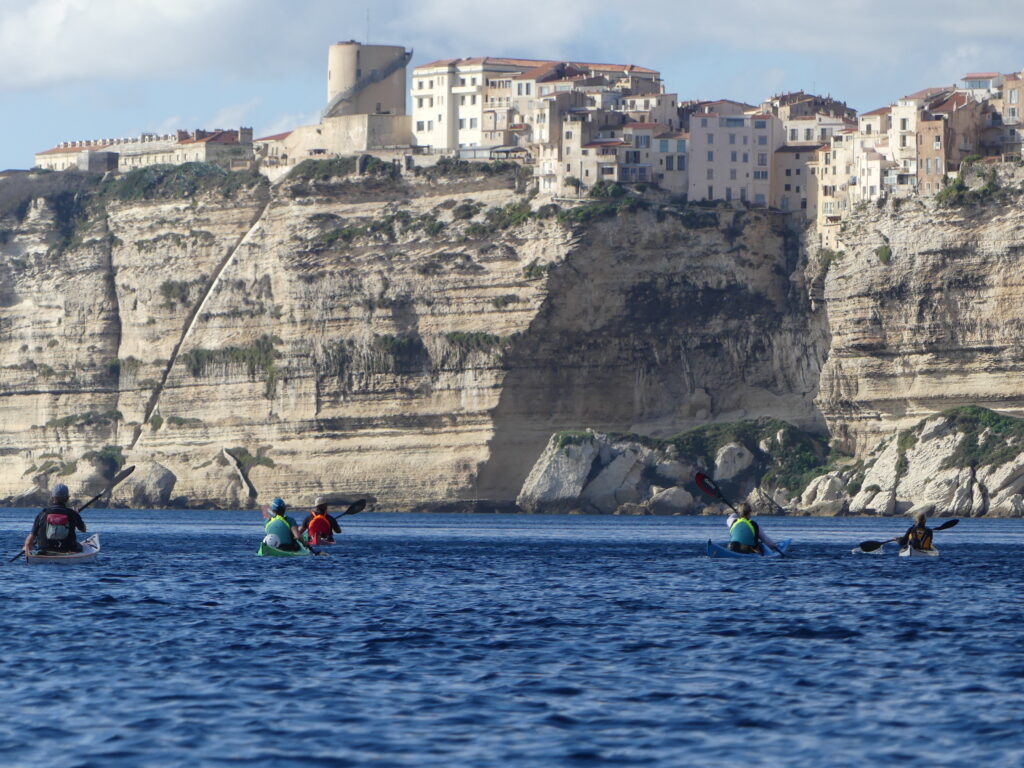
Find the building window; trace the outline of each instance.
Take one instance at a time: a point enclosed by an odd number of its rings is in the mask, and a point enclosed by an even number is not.
[[[730,169],[730,180],[736,180],[737,178],[737,173],[736,169]]]
[[[901,118],[900,121],[900,130],[904,131],[908,130],[908,119],[906,118]]]
[[[789,130],[789,137],[792,142],[798,140],[798,130],[794,128]]]
[[[665,153],[669,152],[669,140],[659,140],[659,150],[661,153]]]
[[[417,100],[417,108],[422,108],[423,106],[423,101],[424,101],[422,97],[418,97]]]
[[[700,123],[701,127],[707,127],[708,125],[708,119],[706,118],[701,118]]]
[[[760,193],[755,195],[754,203],[757,205],[765,205],[765,195]]]
[[[470,118],[469,125],[470,129],[474,129],[478,127],[478,119],[476,118]]]
[[[674,156],[670,155],[665,158],[666,167],[665,165],[667,171],[671,171],[674,170]]]
[[[477,98],[476,95],[471,95],[471,105],[475,105],[476,103]]]
[[[713,169],[708,168],[706,172],[706,176],[707,180],[713,180],[714,176],[713,173]]]
[[[424,121],[417,121],[416,126],[416,130],[419,131],[423,131],[424,129]]]
[[[757,166],[767,166],[768,162],[767,157],[767,153],[758,153],[757,158]]]
[[[651,137],[648,135],[637,135],[635,138],[636,146],[639,148],[643,148],[645,149],[650,147],[650,141]]]
[[[754,129],[766,129],[766,120],[755,120],[754,123]]]
[[[786,169],[785,172],[785,176],[787,176],[787,177],[792,175],[791,169]]]
[[[742,155],[742,162],[746,164],[747,163],[749,163],[749,154],[745,152]]]
[[[714,135],[710,133],[708,134],[707,135],[707,144],[709,145],[713,145],[714,143]]]
[[[733,150],[730,154],[730,161],[734,163],[737,162],[738,156],[737,152]]]
[[[676,151],[680,153],[686,153],[686,140],[677,140],[676,145]]]
[[[709,185],[707,189],[707,199],[711,200],[714,199],[713,186]]]
[[[729,144],[731,145],[735,145],[736,143],[736,134],[730,132],[729,137]]]
[[[422,79],[418,79],[420,80],[417,80],[417,89],[421,91],[424,87],[424,82]]]
[[[1011,90],[1007,93],[1009,93],[1008,102],[1011,104],[1017,104],[1019,96],[1019,90]]]
[[[713,162],[714,160],[714,152],[712,151],[708,151],[707,154],[707,161],[709,162]]]
[[[732,193],[732,188],[727,186],[726,191],[726,199],[727,201],[731,201],[733,196]]]
[[[572,139],[573,135],[571,130],[567,130],[566,132],[565,130],[565,138],[568,139]]]
[[[788,192],[791,191],[791,185],[789,184],[785,184],[784,187],[784,191]]]
[[[757,140],[758,145],[767,145],[767,136],[763,135],[760,135],[757,137],[758,141]]]
[[[813,129],[805,129],[804,133],[804,137],[805,141],[813,140]]]
[[[686,159],[685,155],[681,155],[677,157],[677,169],[681,171],[686,170]]]
[[[466,121],[464,118],[460,118],[458,122],[458,125],[459,129],[464,129],[466,126]]]
[[[433,126],[433,121],[428,121],[427,125],[427,129],[428,131],[433,130],[434,124]]]

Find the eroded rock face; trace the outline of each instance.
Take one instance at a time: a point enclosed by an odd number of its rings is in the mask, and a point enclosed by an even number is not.
[[[823,313],[812,313],[801,282],[799,248],[782,215],[755,211],[684,212],[655,206],[584,225],[523,215],[529,208],[511,173],[461,178],[308,178],[275,186],[243,185],[183,197],[165,192],[128,200],[111,193],[70,221],[55,199],[33,198],[24,213],[0,210],[0,324],[11,331],[0,338],[0,498],[21,494],[35,477],[52,478],[88,453],[110,446],[128,463],[156,462],[176,477],[169,504],[249,506],[273,497],[310,498],[326,490],[372,490],[386,507],[515,496],[552,431],[582,425],[666,435],[714,419],[772,413],[821,429],[813,401],[828,339]],[[638,503],[628,482],[600,505]]]
[[[112,503],[137,508],[159,508],[167,506],[171,501],[176,479],[173,473],[165,467],[155,462],[148,461],[137,465],[135,470],[129,477],[116,487],[112,495]]]
[[[518,506],[528,512],[545,512],[568,511],[578,506],[578,500],[589,477],[599,449],[597,440],[589,438],[562,445],[554,435],[545,450],[529,474],[516,500]]]
[[[834,437],[862,456],[883,437],[955,405],[979,405],[1012,415],[1024,415],[1020,373],[1024,360],[1020,329],[1024,324],[1024,256],[1022,230],[1024,214],[1018,199],[963,207],[940,207],[930,198],[904,201],[898,208],[867,205],[844,224],[842,255],[831,262],[823,289],[831,334],[831,349],[822,371],[817,401]]]
[[[585,437],[575,437],[570,440],[559,434],[552,435],[545,450],[532,469],[517,500],[522,509],[532,512],[550,512],[576,510],[590,514],[652,514],[667,515],[693,513],[699,510],[696,501],[682,484],[665,487],[658,483],[672,483],[671,475],[692,480],[695,467],[630,439],[616,438],[590,431]]]

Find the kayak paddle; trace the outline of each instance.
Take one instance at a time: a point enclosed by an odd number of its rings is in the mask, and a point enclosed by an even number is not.
[[[121,482],[134,472],[136,466],[130,465],[119,472],[112,480],[109,486],[98,494],[90,499],[76,510],[80,513],[104,495],[108,493]],[[24,554],[24,549],[8,561],[13,562]]]
[[[710,496],[723,502],[731,509],[736,512],[735,508],[725,497],[721,490],[714,481],[705,474],[698,472],[695,477],[695,482],[702,491]]]
[[[348,507],[344,512],[340,513],[337,517],[340,517],[357,514],[365,509],[367,503],[366,499],[359,499]]]
[[[863,552],[871,552],[881,548],[884,544],[897,541],[903,537],[896,537],[891,539],[883,541],[869,540],[861,542],[858,546]],[[951,519],[933,529],[933,533],[939,531],[951,528],[959,523],[959,519]]]

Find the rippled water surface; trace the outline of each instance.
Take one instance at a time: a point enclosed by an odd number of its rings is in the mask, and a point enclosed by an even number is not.
[[[260,559],[254,553],[262,533],[257,514],[237,512],[148,512],[95,510],[84,515],[104,545],[100,563],[71,567],[0,565],[4,609],[0,617],[0,763],[4,766],[800,766],[1021,766],[1024,762],[1024,607],[1020,586],[1024,521],[968,520],[935,536],[941,559],[915,560],[850,554],[856,541],[899,534],[904,521],[851,519],[768,519],[765,527],[775,538],[793,537],[792,559],[751,562],[707,559],[703,542],[725,531],[715,518],[607,518],[365,514],[350,518],[341,542],[322,558]],[[13,556],[31,519],[30,511],[2,510],[0,544]]]

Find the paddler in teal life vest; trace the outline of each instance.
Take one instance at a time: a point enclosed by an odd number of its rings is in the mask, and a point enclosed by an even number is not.
[[[268,521],[265,525],[265,532],[264,543],[276,549],[287,551],[295,551],[299,549],[300,532],[294,519],[286,514],[288,505],[280,498],[275,498],[268,507],[264,506],[262,510],[263,516]]]
[[[751,519],[751,506],[746,502],[739,504],[737,510],[727,518],[727,524],[730,534],[729,550],[734,552],[764,554],[764,544],[780,554],[784,554],[763,531],[757,522]]]

